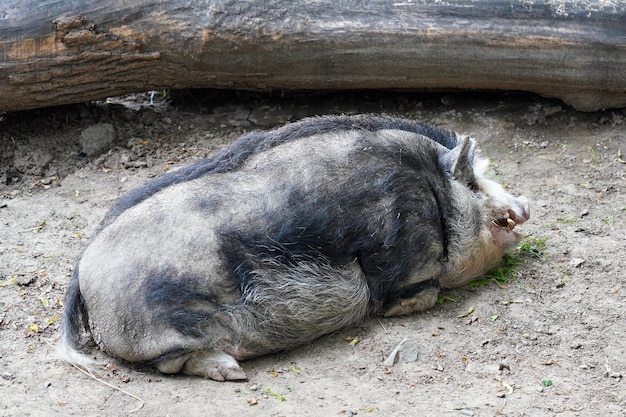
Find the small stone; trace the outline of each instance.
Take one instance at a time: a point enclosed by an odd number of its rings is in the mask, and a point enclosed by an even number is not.
[[[257,391],[258,389],[258,385],[254,384],[249,387],[250,391]]]
[[[417,346],[414,342],[409,341],[408,339],[404,339],[391,353],[388,357],[384,362],[384,365],[389,366],[394,366],[400,359],[404,362],[413,362],[417,361],[419,350]]]
[[[158,117],[157,113],[154,111],[150,109],[143,109],[140,118],[141,123],[144,125],[149,126],[153,124],[154,124]]]
[[[87,128],[81,132],[80,142],[83,152],[88,156],[95,156],[109,149],[109,148],[116,138],[116,132],[114,126],[109,123],[103,123],[99,124],[96,124]]]
[[[562,111],[562,106],[558,105],[554,105],[556,106],[544,107],[543,109],[545,116],[550,116],[558,113]]]
[[[130,169],[135,168],[143,168],[147,166],[148,165],[146,161],[127,161],[122,164],[124,168]]]
[[[585,260],[581,258],[573,258],[569,261],[569,265],[574,268],[580,267],[584,262],[585,264]]]
[[[13,162],[14,168],[19,172],[37,176],[45,175],[44,174],[53,160],[55,156],[49,150],[43,149],[18,148],[15,152]]]
[[[396,364],[398,362],[399,358],[399,351],[397,347],[396,347],[383,363],[384,365],[388,366],[392,366]]]
[[[36,279],[36,275],[32,274],[27,274],[29,275],[18,275],[16,280],[16,284],[20,286],[27,286],[33,283]]]

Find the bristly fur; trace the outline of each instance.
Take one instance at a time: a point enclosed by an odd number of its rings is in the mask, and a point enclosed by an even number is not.
[[[78,266],[74,270],[67,289],[64,304],[64,314],[61,338],[56,348],[56,353],[61,359],[86,369],[93,368],[97,364],[95,360],[82,353],[79,349],[81,334],[84,329],[88,329],[87,320],[87,313],[84,308],[84,301],[80,292],[78,277]]]
[[[252,155],[274,147],[287,142],[316,135],[321,135],[348,130],[379,131],[385,129],[400,130],[425,136],[448,149],[453,149],[458,143],[457,135],[453,132],[435,128],[427,124],[393,117],[366,115],[358,115],[350,117],[340,117],[332,116],[309,118],[285,126],[272,131],[264,132],[255,131],[244,135],[230,146],[210,158],[203,159],[159,177],[152,181],[125,194],[112,208],[102,222],[105,226],[125,210],[139,203],[165,188],[180,183],[193,180],[206,175],[226,172],[238,168]]]
[[[521,224],[528,216],[528,200],[513,197],[483,175],[484,161],[476,155],[475,140],[409,120],[373,115],[314,117],[267,132],[251,132],[214,156],[168,173],[123,196],[106,216],[101,227],[79,260],[67,292],[59,352],[70,362],[86,364],[90,361],[79,353],[81,332],[86,329],[106,354],[133,362],[151,362],[162,372],[182,372],[222,380],[246,378],[236,361],[297,346],[344,327],[357,325],[371,314],[398,315],[424,310],[435,304],[439,289],[463,285],[497,262],[518,236],[492,222],[494,213],[512,213]]]

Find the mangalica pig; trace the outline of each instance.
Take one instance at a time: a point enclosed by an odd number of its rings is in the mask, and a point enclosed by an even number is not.
[[[504,252],[513,248],[521,238],[515,227],[530,218],[527,198],[513,196],[483,175],[488,161],[478,156],[474,139],[405,119],[370,115],[314,117],[267,132],[251,132],[216,155],[166,174],[125,195],[107,214],[98,232],[79,258],[67,291],[59,350],[69,362],[89,366],[92,359],[80,351],[84,330],[107,355],[135,363],[149,363],[162,372],[198,375],[221,381],[247,378],[238,361],[299,346],[326,334],[358,324],[371,315],[397,316],[427,309],[435,304],[440,290],[462,286],[499,263]]]

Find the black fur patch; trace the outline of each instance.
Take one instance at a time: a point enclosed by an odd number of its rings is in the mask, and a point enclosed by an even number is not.
[[[79,343],[81,329],[89,329],[88,318],[88,313],[85,307],[83,297],[80,291],[79,282],[79,268],[77,263],[70,279],[66,293],[64,303],[64,315],[63,322],[64,336],[72,347],[77,348]]]
[[[410,291],[401,282],[418,266],[442,262],[447,253],[447,226],[444,220],[445,206],[451,204],[446,194],[447,180],[439,172],[435,150],[426,146],[420,152],[402,153],[402,164],[397,163],[400,157],[397,149],[389,150],[379,144],[372,143],[372,151],[353,156],[351,162],[360,169],[354,171],[351,178],[330,178],[329,186],[307,191],[295,187],[289,190],[288,204],[277,212],[265,213],[252,224],[221,231],[224,241],[222,249],[230,269],[236,271],[243,289],[247,285],[251,272],[260,266],[263,259],[278,259],[285,262],[321,257],[332,266],[343,266],[357,259],[366,276],[374,303],[387,304]],[[336,186],[339,180],[346,187]]]
[[[221,303],[218,297],[211,292],[199,291],[193,285],[202,282],[202,278],[178,277],[174,271],[167,270],[153,273],[153,277],[145,280],[145,301],[147,308],[151,310],[154,317],[179,331],[183,334],[195,337],[201,337],[204,333],[203,328],[208,320],[212,318]]]
[[[386,129],[396,129],[423,135],[449,149],[454,148],[458,143],[454,132],[442,130],[426,124],[399,118],[369,115],[357,116],[332,116],[308,118],[269,132],[251,132],[243,136],[226,148],[210,158],[203,159],[174,171],[163,175],[124,195],[110,210],[103,221],[103,228],[127,209],[143,201],[163,189],[182,182],[193,180],[205,175],[229,171],[237,168],[252,155],[280,144],[312,135],[347,130],[353,130],[376,131]]]
[[[439,282],[437,278],[433,278],[414,284],[409,285],[403,288],[395,294],[395,299],[390,299],[389,303],[405,299],[409,299],[430,288],[439,288]]]

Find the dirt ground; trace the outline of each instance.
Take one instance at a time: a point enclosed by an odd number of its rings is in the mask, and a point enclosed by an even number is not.
[[[524,94],[450,94],[366,93],[288,96],[208,91],[181,94],[173,104],[161,92],[96,103],[0,115],[0,416],[72,415],[77,416],[340,416],[363,415],[398,416],[626,416],[626,192],[626,109],[581,114],[557,101]],[[424,121],[478,137],[483,154],[495,161],[490,175],[531,200],[531,219],[522,230],[547,246],[538,257],[519,255],[522,262],[508,282],[448,292],[445,301],[426,313],[395,319],[371,319],[359,328],[346,329],[295,350],[242,363],[250,379],[243,383],[221,383],[188,376],[168,376],[112,362],[91,376],[55,359],[53,348],[58,333],[64,292],[74,263],[108,209],[126,191],[163,172],[214,152],[247,130],[270,128],[311,114],[385,112]],[[385,357],[405,338],[418,346],[418,360],[384,366]],[[95,151],[80,136],[89,138],[89,127],[112,124],[116,136],[93,137],[103,148]]]

